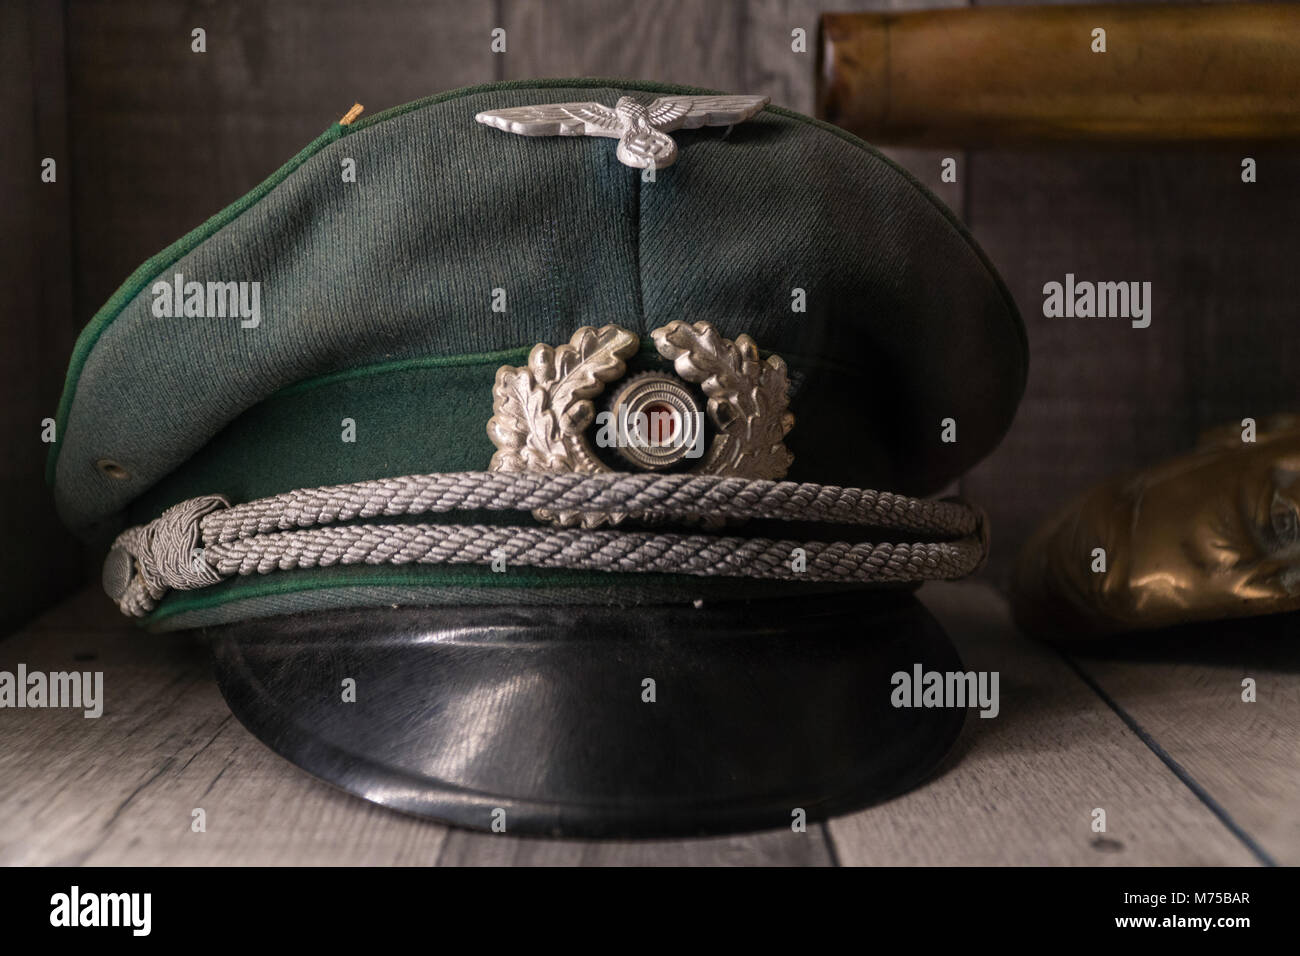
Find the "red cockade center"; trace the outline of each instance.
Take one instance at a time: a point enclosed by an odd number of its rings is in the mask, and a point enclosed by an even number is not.
[[[644,413],[648,418],[649,440],[654,446],[661,446],[667,444],[675,435],[677,426],[675,408],[663,402],[653,402],[644,407]]]

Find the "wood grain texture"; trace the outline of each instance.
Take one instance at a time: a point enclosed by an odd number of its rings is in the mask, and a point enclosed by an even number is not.
[[[924,787],[896,800],[829,823],[838,858],[846,865],[1154,865],[1254,864],[1251,853],[1055,653],[1020,636],[1010,623],[1005,602],[987,587],[965,583],[926,585],[921,598],[953,637],[968,669],[1000,672],[1001,711],[996,718],[983,719],[972,711],[944,771]],[[1107,811],[1106,834],[1091,832],[1093,808]]]
[[[5,94],[0,99],[0,118],[7,140],[0,154],[0,184],[7,241],[0,243],[0,413],[0,494],[9,505],[0,510],[0,571],[4,600],[0,602],[0,633],[10,630],[77,586],[82,579],[81,550],[59,522],[42,476],[49,445],[42,441],[42,419],[54,417],[66,361],[79,326],[71,311],[70,185],[76,177],[69,156],[64,73],[63,14],[61,5],[23,0],[0,5],[0,76]],[[51,183],[40,180],[45,158],[56,161],[56,180]]]
[[[832,864],[823,826],[813,824],[803,833],[776,831],[754,834],[689,840],[587,841],[516,838],[461,830],[451,831],[438,865],[521,866],[823,866]]]
[[[316,780],[264,747],[232,717],[214,683],[206,647],[187,635],[148,635],[117,616],[108,599],[88,588],[0,644],[0,670],[14,671],[19,660],[34,670],[104,670],[106,710],[97,720],[69,710],[0,710],[0,864],[137,865],[828,865],[830,858],[824,828],[812,824],[806,833],[778,832],[696,840],[650,841],[560,841],[459,831],[379,808]],[[205,810],[207,832],[191,832],[192,810]]]
[[[737,91],[743,50],[738,26],[742,12],[741,0],[715,0],[706,4],[688,0],[663,0],[653,3],[612,4],[598,0],[555,0],[541,4],[530,0],[501,0],[499,24],[508,31],[508,52],[500,56],[501,79],[589,76],[649,80]]]
[[[12,671],[20,660],[36,670],[103,670],[105,713],[96,720],[70,710],[6,710],[0,713],[0,864],[132,865],[431,864],[437,860],[447,830],[362,802],[304,774],[266,748],[233,719],[213,682],[207,649],[188,635],[151,636],[116,618],[106,597],[88,590],[0,645],[0,669]],[[192,833],[192,811],[205,810],[206,832]]]
[[[999,449],[962,479],[962,493],[988,510],[994,534],[988,573],[1004,582],[1017,551],[1036,523],[1080,491],[1103,479],[1189,450],[1201,429],[1250,415],[1258,418],[1297,407],[1294,370],[1300,362],[1300,341],[1294,336],[1294,223],[1300,216],[1300,157],[1292,151],[1242,148],[1238,150],[1058,151],[972,151],[969,156],[966,216],[970,227],[1006,281],[1026,324],[1030,348],[1029,383],[1017,417]],[[1043,285],[1071,273],[1079,280],[1152,282],[1151,327],[1137,330],[1123,319],[1044,318]],[[1266,174],[1253,184],[1241,181],[1241,157],[1252,156]]]
[[[138,264],[249,191],[359,101],[372,113],[454,87],[494,80],[495,66],[490,49],[491,5],[441,0],[394,0],[381,6],[315,2],[263,3],[247,0],[194,7],[163,0],[128,3],[96,3],[71,0],[68,11],[70,127],[73,132],[74,206],[77,257],[76,310],[83,325]],[[191,29],[207,30],[207,53],[191,53]]]
[[[1129,153],[957,151],[959,187],[936,182],[941,151],[885,149],[967,220],[1010,286],[1028,325],[1031,354],[1029,388],[1010,435],[990,459],[962,480],[962,493],[989,510],[995,546],[984,574],[1002,583],[1021,543],[1046,514],[1092,482],[1181,451],[1207,426],[1295,407],[1293,373],[1300,349],[1287,327],[1295,311],[1286,277],[1296,250],[1285,225],[1300,213],[1300,194],[1290,187],[1298,171],[1294,152],[1272,146],[1232,149]],[[1063,279],[1066,272],[1097,279],[1143,279],[1153,281],[1159,327],[1123,335],[1099,322],[1042,319],[1042,283]],[[1267,181],[1241,183],[1240,161],[1249,154],[1271,172]]]
[[[317,781],[270,752],[233,720],[212,681],[205,647],[183,635],[152,636],[118,620],[107,600],[89,589],[0,645],[0,669],[100,669],[105,672],[106,710],[97,721],[63,710],[0,711],[0,864],[133,864],[757,865],[1033,863],[1110,864],[1253,863],[1251,853],[1052,649],[1026,641],[1011,630],[1004,601],[984,585],[927,585],[923,599],[953,636],[971,669],[1000,669],[1002,715],[992,720],[971,716],[954,752],[936,779],[898,799],[828,823],[831,848],[823,827],[695,840],[643,841],[559,841],[453,830],[377,808]],[[1287,860],[1294,851],[1294,807],[1300,794],[1294,758],[1296,693],[1293,655],[1259,661],[1261,704],[1248,713],[1218,701],[1238,678],[1233,668],[1189,678],[1186,665],[1154,667],[1085,662],[1083,666],[1147,723],[1152,736],[1183,757],[1188,770],[1239,817],[1242,828]],[[1090,811],[1105,807],[1110,831],[1101,839],[1090,831]],[[207,812],[207,833],[189,831],[195,807]]]
[[[1113,641],[1104,649],[1086,649],[1071,655],[1080,669],[1159,744],[1256,843],[1263,852],[1281,865],[1300,865],[1300,643],[1300,614],[1255,620],[1227,621]],[[1256,701],[1242,700],[1244,678],[1256,681]]]

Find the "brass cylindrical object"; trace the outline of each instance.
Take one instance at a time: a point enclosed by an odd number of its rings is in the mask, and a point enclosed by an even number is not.
[[[1300,5],[1247,3],[1061,6],[947,9],[897,14],[825,14],[821,19],[817,89],[817,115],[876,143],[920,146],[973,146],[1059,141],[1140,142],[1230,140],[1284,140],[1300,138]]]

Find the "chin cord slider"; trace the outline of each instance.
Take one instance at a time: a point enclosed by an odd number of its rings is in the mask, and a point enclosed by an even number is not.
[[[126,615],[145,616],[169,590],[199,589],[236,575],[351,564],[489,564],[498,557],[516,565],[626,572],[650,572],[829,582],[905,583],[964,577],[980,567],[988,550],[983,514],[961,501],[919,499],[865,489],[701,475],[464,472],[402,477],[296,491],[232,507],[221,496],[206,496],[179,503],[148,524],[127,530],[118,537],[104,567],[104,587]],[[590,530],[613,514],[651,523],[666,521],[715,523],[721,518],[758,518],[886,528],[950,540],[898,543],[803,541],[715,534],[632,530]],[[327,526],[351,520],[458,511],[518,510],[572,515],[584,528],[439,524],[379,524]]]
[[[169,590],[196,589],[220,582],[224,577],[205,560],[201,538],[201,519],[215,511],[229,507],[229,502],[222,496],[203,496],[184,501],[166,510],[155,521],[126,530],[116,539],[104,564],[103,579],[106,592],[117,601],[124,614],[142,617],[151,611]]]

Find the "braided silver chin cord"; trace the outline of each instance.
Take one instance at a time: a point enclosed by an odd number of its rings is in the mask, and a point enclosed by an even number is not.
[[[203,588],[232,576],[336,565],[504,563],[534,567],[706,575],[825,582],[904,583],[965,577],[981,565],[988,547],[981,512],[959,501],[919,499],[865,489],[701,475],[462,472],[384,479],[295,491],[234,506],[218,495],[181,501],[150,523],[119,534],[104,565],[104,587],[128,616],[146,616],[169,591]],[[703,522],[711,528],[724,518],[760,518],[891,529],[945,540],[905,543],[799,541],[717,534],[538,526],[395,524],[337,525],[352,520],[460,511],[536,511],[590,524],[597,514],[627,515],[639,522]]]

